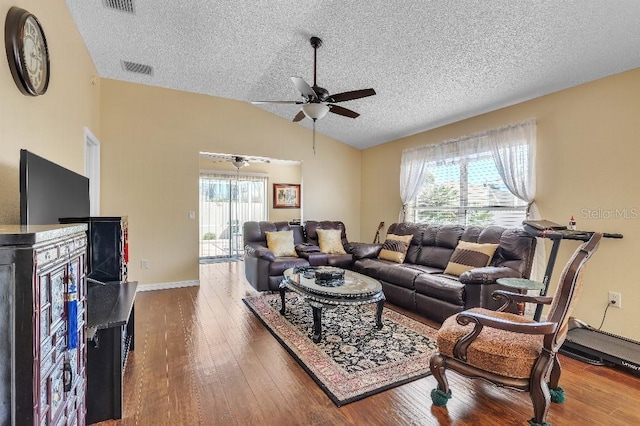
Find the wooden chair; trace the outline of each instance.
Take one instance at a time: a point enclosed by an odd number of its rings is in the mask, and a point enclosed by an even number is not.
[[[495,291],[492,297],[506,301],[497,312],[481,308],[473,308],[447,318],[438,332],[438,351],[430,358],[430,368],[439,385],[430,393],[435,406],[445,406],[452,395],[445,374],[448,368],[468,377],[484,379],[494,384],[528,392],[533,403],[534,417],[528,421],[532,425],[545,425],[550,402],[564,402],[564,392],[558,385],[561,369],[556,355],[566,336],[568,319],[581,291],[585,264],[597,248],[602,234],[594,233],[591,238],[577,249],[564,268],[554,297],[528,296],[501,290]],[[536,322],[525,317],[503,311],[512,303],[518,302],[542,303],[551,305],[545,321]]]

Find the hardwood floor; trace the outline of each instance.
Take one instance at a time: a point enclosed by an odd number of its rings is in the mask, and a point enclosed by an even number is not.
[[[121,421],[102,422],[100,426],[115,425],[440,425],[525,425],[532,416],[532,408],[528,394],[494,387],[481,381],[466,379],[451,371],[448,375],[454,396],[446,408],[432,407],[429,394],[435,383],[434,377],[427,377],[338,408],[272,336],[242,302],[243,297],[255,293],[245,281],[242,262],[201,265],[200,286],[186,288],[138,293],[136,300],[136,350],[130,353],[124,380],[124,415]],[[612,368],[591,366],[562,356],[563,376],[561,380],[567,399],[564,404],[552,404],[547,420],[555,425],[591,424],[596,425],[623,425],[640,424],[640,411],[636,405],[640,397],[640,379]]]

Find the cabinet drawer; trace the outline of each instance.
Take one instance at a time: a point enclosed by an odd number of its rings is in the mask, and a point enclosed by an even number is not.
[[[37,265],[41,268],[55,261],[59,258],[59,254],[58,247],[54,245],[55,246],[48,246],[36,249],[36,261]]]

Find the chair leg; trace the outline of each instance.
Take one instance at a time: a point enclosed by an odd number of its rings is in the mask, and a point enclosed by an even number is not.
[[[559,359],[555,355],[549,379],[549,390],[552,403],[564,403],[565,399],[564,391],[562,387],[558,386],[561,374],[561,365]]]
[[[433,355],[430,359],[430,370],[438,384],[438,388],[431,390],[431,398],[435,406],[446,406],[447,402],[451,397],[451,393],[445,373],[446,369],[446,359],[438,352]]]
[[[553,389],[557,388],[558,386],[559,381],[561,373],[561,365],[559,360],[557,356],[555,356],[553,362],[552,370],[551,370],[549,382],[549,387]]]
[[[530,422],[530,424],[541,425],[546,425],[546,416],[549,410],[551,400],[548,386],[546,382],[545,375],[539,372],[539,374],[535,374],[531,377],[530,386],[530,397],[533,403],[534,417]]]

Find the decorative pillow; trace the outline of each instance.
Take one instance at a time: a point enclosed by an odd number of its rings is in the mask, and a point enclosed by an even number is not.
[[[458,276],[465,272],[474,268],[488,266],[491,261],[494,254],[499,245],[497,244],[483,244],[460,241],[454,251],[444,272],[446,274],[454,275]]]
[[[341,237],[342,231],[338,229],[339,230],[328,230],[318,229],[317,231],[320,250],[322,253],[333,254],[347,254],[343,247]]]
[[[386,239],[377,258],[392,261],[398,263],[403,263],[411,241],[414,235],[403,235],[387,234]]]
[[[288,256],[297,257],[294,245],[293,231],[279,231],[277,232],[265,232],[268,247],[275,257],[284,257]]]

